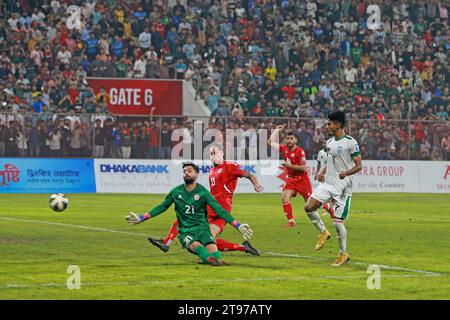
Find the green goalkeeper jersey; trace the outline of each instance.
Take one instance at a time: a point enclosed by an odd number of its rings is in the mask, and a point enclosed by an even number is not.
[[[185,186],[185,184],[180,185],[171,190],[162,203],[154,208],[149,213],[150,217],[153,218],[167,210],[175,202],[175,210],[179,224],[179,232],[190,232],[204,228],[209,228],[207,217],[207,205],[209,205],[219,217],[223,219],[230,224],[234,221],[234,218],[219,204],[205,187],[197,183],[196,187],[192,191],[188,191]]]

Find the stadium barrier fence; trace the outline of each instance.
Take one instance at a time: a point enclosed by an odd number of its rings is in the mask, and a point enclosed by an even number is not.
[[[92,114],[77,114],[73,115],[44,113],[36,114],[30,113],[22,114],[0,113],[0,157],[80,157],[103,158],[144,159],[170,159],[172,150],[183,138],[186,147],[191,147],[190,156],[187,152],[183,157],[198,160],[205,159],[202,152],[193,152],[200,142],[202,151],[210,142],[203,138],[210,129],[217,129],[223,134],[217,142],[222,143],[228,139],[230,132],[237,134],[231,141],[233,150],[244,149],[241,153],[234,152],[237,161],[251,158],[251,149],[258,155],[262,148],[268,148],[264,141],[276,125],[285,124],[287,130],[294,131],[298,138],[298,143],[305,151],[308,159],[314,159],[328,137],[326,126],[327,120],[322,118],[238,117],[215,116],[211,117],[161,116],[143,116]],[[450,148],[442,142],[444,138],[450,139],[450,121],[352,119],[348,121],[346,133],[352,136],[359,142],[363,158],[369,160],[423,160],[446,161],[450,160]],[[176,141],[172,141],[172,132],[177,129],[183,131],[183,137]],[[254,136],[253,131],[259,133]],[[201,140],[196,140],[199,135]]]

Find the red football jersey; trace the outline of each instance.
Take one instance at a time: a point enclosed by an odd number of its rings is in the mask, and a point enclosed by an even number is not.
[[[298,146],[294,146],[293,150],[289,150],[288,146],[283,144],[280,144],[280,146],[279,150],[286,162],[287,162],[293,165],[306,165],[306,156],[304,150]],[[294,177],[308,177],[309,179],[308,172],[300,172],[289,169],[286,169],[289,178]]]
[[[232,201],[233,194],[236,188],[238,181],[247,171],[241,169],[239,163],[225,162],[219,165],[212,168],[209,175],[210,191],[213,196],[219,203],[223,208],[229,212],[231,211]],[[208,215],[211,215],[212,210],[208,210]]]

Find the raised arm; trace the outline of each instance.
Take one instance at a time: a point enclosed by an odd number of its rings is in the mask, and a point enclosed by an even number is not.
[[[278,135],[279,138],[279,133],[283,130],[285,125],[279,125],[273,130],[267,142],[269,146],[270,146],[275,149],[279,150],[280,144],[276,142],[275,141],[275,137]]]

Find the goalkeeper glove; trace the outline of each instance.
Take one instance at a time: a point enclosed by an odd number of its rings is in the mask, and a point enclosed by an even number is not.
[[[134,212],[130,212],[129,215],[126,216],[125,219],[128,223],[133,225],[138,224],[144,221],[146,221],[145,220],[144,216],[139,216],[135,213]]]
[[[237,223],[236,227],[238,230],[242,235],[245,240],[249,240],[251,239],[253,235],[253,231],[248,224],[243,224]]]

